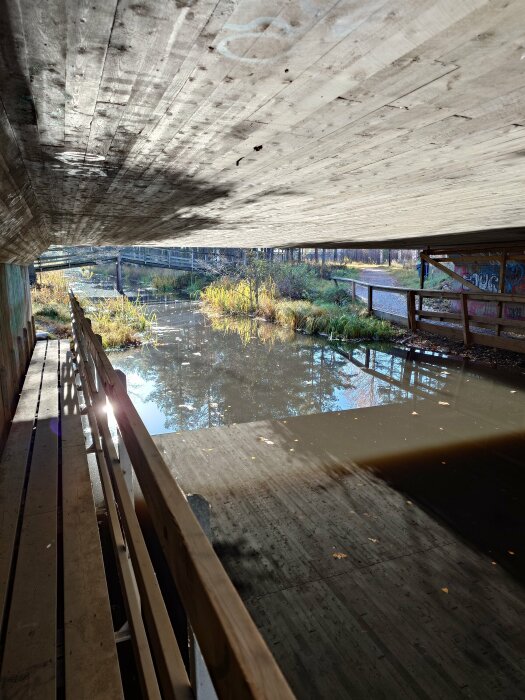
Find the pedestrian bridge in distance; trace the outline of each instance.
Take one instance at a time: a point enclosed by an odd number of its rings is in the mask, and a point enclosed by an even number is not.
[[[52,251],[37,258],[34,263],[35,272],[54,271],[93,266],[110,262],[133,264],[137,265],[187,271],[206,272],[213,272],[213,266],[217,261],[217,255],[213,254],[188,250],[175,250],[171,248],[131,247],[124,250],[92,246],[85,248],[79,248],[78,253]]]

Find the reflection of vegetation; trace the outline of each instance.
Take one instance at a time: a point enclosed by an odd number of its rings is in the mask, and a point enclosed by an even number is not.
[[[293,341],[295,333],[291,328],[275,326],[260,321],[251,317],[238,317],[234,318],[230,316],[212,316],[210,319],[212,329],[219,332],[237,334],[241,339],[244,346],[248,345],[252,340],[257,339],[264,344],[272,345],[277,341],[284,343]]]
[[[91,319],[94,332],[101,335],[104,348],[118,348],[141,344],[144,338],[152,339],[152,327],[156,320],[156,315],[147,309],[146,305],[131,301],[122,295],[121,297],[105,299],[92,306],[86,313]]]
[[[199,314],[184,315],[182,310],[179,319],[170,318],[170,325],[175,325],[173,342],[153,347],[149,346],[130,355],[114,354],[111,359],[114,365],[128,373],[130,395],[138,392],[142,400],[153,403],[164,416],[162,424],[148,424],[152,433],[161,430],[184,430],[270,418],[278,418],[337,409],[347,390],[352,390],[354,370],[342,356],[325,343],[271,324],[260,323],[259,335],[244,326],[244,337],[232,326],[219,330],[206,318]],[[132,375],[140,377],[134,389]],[[249,331],[251,343],[244,345]],[[238,319],[255,324],[254,319]]]

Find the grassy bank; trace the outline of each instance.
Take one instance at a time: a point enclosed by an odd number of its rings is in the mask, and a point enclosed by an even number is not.
[[[259,317],[296,331],[301,331],[311,334],[323,334],[335,339],[347,340],[352,339],[391,340],[400,332],[389,323],[367,315],[361,302],[352,302],[348,292],[317,276],[310,266],[281,266],[261,268],[245,278],[237,280],[225,277],[212,283],[201,292],[201,298],[207,308],[219,313],[238,316],[249,315]]]
[[[153,325],[156,319],[154,314],[149,311],[145,305],[129,301],[125,296],[93,302],[83,299],[79,299],[87,315],[91,320],[94,333],[101,335],[104,348],[121,348],[138,345],[153,339]],[[31,291],[36,330],[48,332],[51,337],[67,338],[71,336],[69,301],[69,283],[63,272],[48,272],[40,275],[40,281]]]
[[[31,289],[32,305],[36,330],[48,332],[52,338],[68,338],[71,334],[68,288],[68,282],[63,272],[47,272],[39,276],[41,281]]]

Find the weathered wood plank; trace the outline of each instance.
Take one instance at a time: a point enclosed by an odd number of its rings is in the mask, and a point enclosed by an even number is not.
[[[75,377],[70,352],[61,360],[61,381],[62,507],[64,578],[64,628],[65,692],[68,699],[90,700],[94,698],[102,700],[111,700],[122,697],[122,688],[106,580],[85,448],[85,443],[75,385]]]
[[[59,400],[58,389],[58,363],[59,341],[48,341],[38,418],[23,517],[1,674],[2,697],[11,700],[20,697],[38,700],[56,700],[57,599],[57,515]]]
[[[27,464],[33,433],[33,426],[36,415],[47,342],[39,342],[36,346],[29,366],[20,398],[0,464],[0,517],[1,521],[0,534],[0,618],[2,628],[5,623],[6,599],[13,562],[14,550]]]

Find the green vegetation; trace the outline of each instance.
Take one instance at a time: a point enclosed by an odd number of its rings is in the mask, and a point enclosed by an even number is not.
[[[105,299],[85,309],[86,314],[91,320],[94,333],[101,335],[104,348],[121,348],[141,344],[146,340],[153,340],[152,328],[156,320],[156,315],[148,310],[146,306],[137,302],[133,302],[123,296],[118,298]],[[87,306],[84,301],[83,307]]]
[[[208,285],[201,293],[201,298],[209,309],[222,314],[235,315],[252,315],[291,329],[313,334],[324,334],[334,339],[357,339],[390,340],[399,332],[389,323],[367,315],[363,305],[357,301],[353,303],[347,291],[320,277],[315,267],[311,265],[270,264],[264,261],[252,261],[242,272],[242,278],[224,277]]]
[[[64,273],[54,271],[40,275],[41,282],[33,287],[31,291],[33,312],[35,320],[35,330],[45,331],[55,338],[65,338],[70,336],[70,318],[68,288],[68,283]]]
[[[104,348],[120,348],[139,344],[153,338],[152,329],[156,319],[154,314],[148,311],[146,306],[123,297],[105,299],[88,305],[87,300],[81,300],[87,315],[91,319],[94,332],[101,335]],[[51,337],[71,337],[69,302],[69,283],[63,272],[47,272],[40,275],[41,281],[31,290],[36,329],[48,332]]]
[[[198,296],[201,290],[213,279],[209,275],[186,272],[181,272],[175,275],[173,272],[165,273],[157,273],[151,278],[150,285],[156,289],[159,293],[175,293],[192,298]]]

